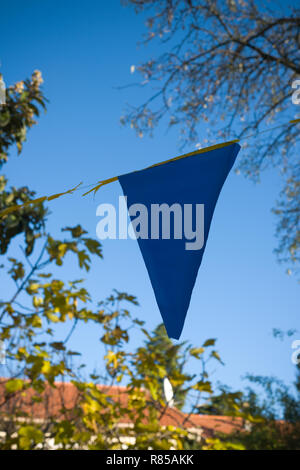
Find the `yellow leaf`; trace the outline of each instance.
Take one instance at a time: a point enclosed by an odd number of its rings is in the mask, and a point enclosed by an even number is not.
[[[23,380],[19,379],[12,379],[5,383],[5,388],[8,393],[13,393],[22,390],[23,386]]]

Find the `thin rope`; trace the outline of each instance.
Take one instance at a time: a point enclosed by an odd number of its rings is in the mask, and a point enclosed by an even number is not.
[[[100,188],[115,181],[117,181],[120,175],[114,177],[103,180],[97,182],[96,185],[92,184],[81,186],[82,182],[73,188],[69,190],[65,191],[61,193],[57,193],[53,195],[40,197],[36,199],[31,200],[19,205],[10,206],[0,212],[0,217],[5,216],[12,212],[16,211],[25,207],[32,204],[37,204],[46,201],[50,201],[58,198],[64,195],[72,194],[80,189],[81,190],[93,186],[89,191],[85,192],[82,196],[86,196],[92,192],[94,192],[94,196]],[[261,134],[272,131],[281,127],[288,124],[296,124],[300,122],[300,119],[291,120],[287,123],[276,126],[272,128],[261,131],[242,137],[242,138],[215,145],[184,154],[167,160],[157,163],[143,169],[148,169],[184,158],[203,153],[227,146],[258,135]],[[136,171],[142,171],[141,169]]]
[[[215,145],[201,149],[185,154],[160,162],[143,169],[148,169],[157,166],[161,165],[177,160],[191,156],[196,155],[220,148],[231,144],[240,142],[242,140],[248,139],[254,136],[280,128],[285,125],[290,124],[295,124],[300,122],[300,119],[296,119],[290,121],[287,123],[276,126],[272,128],[257,132],[243,137],[239,139],[232,140],[225,143]],[[120,175],[115,177],[103,180],[97,182],[95,186],[81,196],[85,196],[92,192],[96,193],[101,187],[112,182],[117,181]],[[141,169],[136,171],[142,171]]]

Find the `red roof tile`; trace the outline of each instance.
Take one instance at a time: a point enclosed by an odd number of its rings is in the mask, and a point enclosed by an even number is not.
[[[36,402],[32,399],[38,395],[32,388],[28,388],[25,392],[14,394],[9,400],[5,399],[5,383],[7,379],[2,378],[0,381],[0,413],[25,413],[33,419],[45,419],[50,417],[58,419],[62,418],[62,409],[68,410],[71,414],[80,395],[76,387],[71,383],[56,382],[54,388],[47,384],[42,396],[42,402]],[[228,434],[236,430],[242,430],[242,419],[222,416],[188,414],[175,408],[167,407],[165,409],[161,408],[160,424],[164,426],[171,425],[188,429],[195,429],[202,430],[203,435],[210,436],[216,431]],[[128,388],[124,386],[112,386],[100,385],[99,389],[105,391],[107,395],[125,407],[128,401]],[[119,422],[130,424],[131,419],[124,417]],[[149,411],[145,408],[145,422]]]

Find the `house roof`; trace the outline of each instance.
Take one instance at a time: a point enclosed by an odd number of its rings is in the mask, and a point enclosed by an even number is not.
[[[28,388],[25,392],[14,394],[8,401],[5,396],[5,383],[8,379],[0,378],[0,413],[7,413],[21,415],[25,413],[32,418],[38,420],[44,420],[49,417],[58,419],[62,419],[63,414],[62,409],[66,410],[71,413],[77,402],[80,396],[78,389],[71,382],[56,382],[54,388],[47,384],[40,402],[36,400],[37,393],[32,388]],[[162,426],[172,425],[176,427],[197,431],[206,437],[210,437],[216,432],[221,432],[227,434],[243,429],[243,422],[241,418],[210,415],[188,414],[174,407],[168,407],[164,408],[160,407],[161,411],[159,421]],[[116,402],[125,407],[128,401],[128,388],[124,386],[115,386],[99,385],[98,388],[104,392]],[[132,419],[125,416],[120,419],[120,424],[132,424]],[[144,413],[146,422],[148,413],[147,407]]]

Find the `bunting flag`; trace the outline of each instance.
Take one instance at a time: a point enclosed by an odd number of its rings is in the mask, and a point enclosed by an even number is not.
[[[242,139],[237,139],[173,158],[142,170],[100,181],[84,194],[96,193],[103,186],[119,180],[127,200],[127,204],[134,231],[150,278],[158,305],[169,337],[179,339],[184,323],[198,271],[201,264],[216,203],[225,180],[233,165],[240,148],[238,142]],[[37,198],[18,205],[10,205],[0,211],[0,218],[10,217],[13,212],[21,210],[27,206],[53,200],[77,191],[82,183],[66,191]],[[286,125],[300,124],[299,118],[277,126],[242,137],[244,140]],[[135,216],[141,206],[147,211],[147,217]],[[174,223],[171,228],[171,216]],[[154,217],[151,211],[155,208]]]
[[[118,177],[126,198],[130,216],[141,252],[146,266],[160,311],[169,337],[179,339],[182,331],[196,278],[203,256],[216,203],[225,180],[233,165],[240,148],[239,144],[230,142],[205,149],[185,158],[174,159],[166,163],[124,175]],[[143,207],[147,208],[147,220],[143,217],[135,214],[142,211]]]

